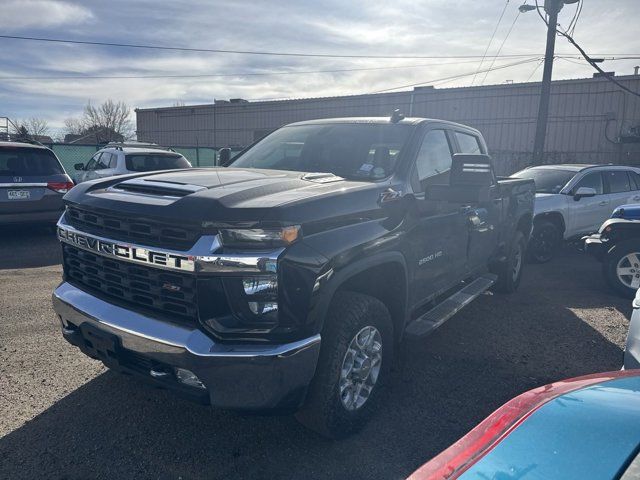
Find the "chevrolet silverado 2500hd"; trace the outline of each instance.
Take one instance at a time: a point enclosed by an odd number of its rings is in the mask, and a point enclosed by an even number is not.
[[[371,412],[402,338],[427,335],[490,286],[509,293],[518,287],[523,269],[523,256],[532,225],[534,182],[527,179],[496,179],[483,137],[478,131],[456,123],[395,115],[390,118],[325,119],[284,126],[239,154],[228,168],[193,169],[109,178],[79,184],[65,198],[66,209],[57,226],[63,252],[64,279],[53,295],[54,307],[61,320],[63,336],[86,354],[110,366],[218,407],[250,410],[291,409],[306,426],[332,437],[344,436],[362,424]]]

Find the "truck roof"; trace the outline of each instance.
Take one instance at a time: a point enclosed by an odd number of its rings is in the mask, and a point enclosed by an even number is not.
[[[287,125],[293,125],[297,126],[304,125],[331,124],[351,123],[356,124],[392,124],[389,116],[383,117],[352,117],[332,118],[309,120],[292,123]],[[395,124],[400,124],[417,125],[421,123],[428,123],[433,122],[444,123],[466,129],[476,130],[469,126],[445,120],[416,117],[408,117],[400,120]]]

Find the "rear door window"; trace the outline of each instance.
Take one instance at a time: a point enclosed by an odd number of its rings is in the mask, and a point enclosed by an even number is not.
[[[140,154],[129,154],[125,156],[126,169],[130,171],[141,172],[162,170],[173,169],[190,168],[191,166],[187,160],[182,155],[157,153],[147,154],[142,153]]]
[[[483,154],[480,143],[477,137],[473,135],[464,133],[463,132],[455,131],[455,135],[459,145],[460,149],[460,153],[467,154]]]
[[[0,147],[0,176],[35,176],[65,174],[64,170],[54,154],[49,149],[20,147]]]
[[[604,173],[608,183],[609,189],[609,193],[619,193],[626,192],[630,191],[630,183],[629,178],[626,171],[620,170],[613,170]]]

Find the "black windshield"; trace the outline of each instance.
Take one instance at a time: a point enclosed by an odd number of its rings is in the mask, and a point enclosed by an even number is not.
[[[406,143],[412,130],[411,125],[393,124],[360,124],[338,123],[334,124],[300,125],[281,128],[263,139],[236,159],[230,166],[310,172],[327,172],[346,178],[366,180],[374,180],[387,177],[393,172],[400,152]]]
[[[36,176],[64,174],[64,170],[55,156],[50,150],[41,148],[15,147],[0,147],[0,176]]]
[[[191,166],[189,162],[182,156],[177,154],[169,154],[155,153],[151,154],[147,153],[143,153],[139,154],[130,154],[126,155],[125,160],[127,171],[143,172],[174,169],[190,168]]]
[[[532,179],[535,181],[536,193],[542,193],[555,194],[559,193],[562,189],[574,176],[576,172],[567,170],[563,170],[552,168],[531,168],[519,172],[513,175],[513,177]]]

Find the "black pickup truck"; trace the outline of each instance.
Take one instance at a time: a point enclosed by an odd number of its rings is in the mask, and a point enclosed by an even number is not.
[[[245,410],[290,410],[307,426],[332,438],[348,434],[366,421],[403,338],[425,336],[490,286],[507,293],[517,289],[523,269],[523,255],[532,225],[534,185],[530,179],[496,179],[484,140],[478,130],[445,121],[403,117],[395,113],[391,118],[329,119],[296,123],[279,129],[239,154],[227,168],[194,169],[117,177],[82,183],[65,195],[66,209],[56,230],[63,247],[64,280],[52,296],[65,339],[111,368],[128,373],[218,407]]]

